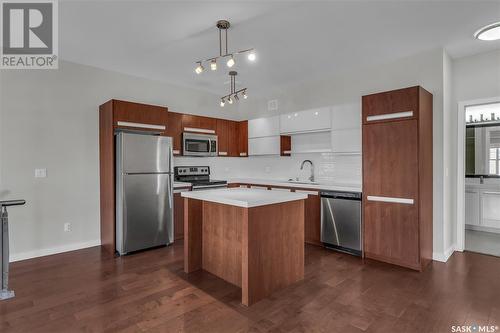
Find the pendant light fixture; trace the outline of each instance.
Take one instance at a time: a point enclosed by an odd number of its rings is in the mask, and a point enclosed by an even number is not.
[[[236,91],[236,84],[235,77],[237,76],[237,72],[235,71],[231,71],[229,72],[230,80],[230,94],[226,95],[221,98],[220,107],[224,107],[226,100],[229,104],[233,104],[234,101],[238,101],[240,100],[239,95],[240,95],[245,99],[247,99],[248,95],[247,94],[247,88],[243,88]]]
[[[219,31],[219,56],[209,58],[205,60],[201,60],[197,61],[197,65],[195,69],[196,74],[200,74],[204,71],[203,62],[210,62],[210,68],[213,72],[218,69],[217,62],[220,58],[226,60],[226,64],[229,69],[234,66],[236,62],[235,56],[242,54],[247,54],[247,59],[253,63],[256,59],[255,49],[251,48],[229,53],[228,49],[228,30],[230,27],[230,22],[226,20],[219,20],[216,25]]]

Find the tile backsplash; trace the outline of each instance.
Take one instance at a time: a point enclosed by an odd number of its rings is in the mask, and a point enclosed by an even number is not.
[[[322,183],[331,184],[360,185],[362,180],[361,173],[361,155],[344,155],[329,153],[309,153],[307,154],[295,154],[291,157],[271,156],[254,156],[246,158],[232,158],[216,157],[208,158],[176,157],[174,163],[176,166],[185,165],[189,166],[194,165],[207,165],[211,167],[211,174],[214,179],[241,178],[282,179],[288,179],[297,177],[301,180],[307,180],[310,175],[310,165],[306,164],[303,170],[300,170],[301,162],[306,159],[311,160],[314,164],[315,180]]]

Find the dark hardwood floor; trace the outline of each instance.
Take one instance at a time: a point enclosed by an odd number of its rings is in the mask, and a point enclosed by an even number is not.
[[[304,280],[248,308],[240,305],[240,289],[205,272],[183,273],[182,242],[174,246],[144,252],[122,258],[114,258],[103,252],[98,247],[15,263],[11,267],[11,285],[17,297],[11,300],[0,302],[0,332],[144,332],[399,332],[451,332],[451,325],[471,324],[500,326],[500,259],[472,253],[455,253],[447,264],[434,262],[422,273],[371,261],[363,263],[360,259],[311,246],[306,246],[306,276]]]

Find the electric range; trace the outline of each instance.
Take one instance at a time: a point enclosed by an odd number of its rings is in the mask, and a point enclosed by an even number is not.
[[[174,168],[174,177],[175,181],[192,183],[192,190],[203,190],[208,189],[223,188],[227,187],[227,181],[219,180],[214,180],[210,179],[210,166],[179,166]]]

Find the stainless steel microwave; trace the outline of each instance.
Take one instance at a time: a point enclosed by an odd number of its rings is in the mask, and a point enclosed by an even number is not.
[[[183,156],[217,156],[218,148],[217,139],[217,135],[207,134],[199,134],[183,132]]]

